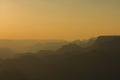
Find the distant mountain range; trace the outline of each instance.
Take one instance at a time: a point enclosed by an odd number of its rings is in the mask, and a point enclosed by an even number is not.
[[[72,42],[70,42],[62,40],[0,40],[0,57],[3,58],[1,57],[5,58],[10,57],[14,55],[15,56],[17,54],[21,54],[29,52],[37,52],[41,50],[52,50],[54,51],[60,49],[61,47],[70,43],[73,43],[79,45],[83,47],[86,47],[92,45],[95,40],[96,39],[89,39],[91,40],[79,41],[81,40],[76,40]]]
[[[78,40],[64,45],[60,48],[54,51],[48,50],[41,50],[38,52],[31,52],[22,54],[10,59],[0,60],[0,80],[44,80],[120,80],[120,36],[101,36],[94,40],[92,40],[92,45],[91,43],[86,47],[80,46],[81,42],[81,41]],[[89,41],[86,42],[89,43]],[[4,48],[3,51],[5,51]]]
[[[28,51],[31,50],[32,51],[33,50],[34,52],[34,49],[37,50],[36,48],[37,47],[38,48],[39,46],[39,49],[38,50],[47,49],[51,48],[50,49],[56,48],[62,45],[64,45],[68,42],[67,41],[57,40],[44,40],[46,41],[38,40],[0,40],[0,48],[9,48],[13,50],[18,53],[19,51],[19,53],[23,53]]]
[[[119,38],[120,40],[119,36],[101,36],[97,38],[93,38],[86,40],[82,41],[78,40],[75,40],[71,42],[66,41],[62,40],[0,40],[0,58],[7,58],[15,56],[17,54],[22,54],[30,52],[33,53],[39,52],[41,50],[50,50],[55,51],[60,49],[64,47],[63,46],[65,47],[65,45],[74,44],[75,44],[83,48],[89,48],[87,47],[92,48],[93,46],[95,47],[99,46],[100,48],[100,45],[103,49],[103,45],[105,47],[108,43],[110,47],[111,46],[116,45],[119,43]],[[114,43],[115,44],[112,44],[112,40]],[[115,43],[116,41],[118,43]],[[111,44],[109,44],[110,42]]]

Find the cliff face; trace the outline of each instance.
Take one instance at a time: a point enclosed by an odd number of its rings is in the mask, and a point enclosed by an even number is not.
[[[120,36],[101,36],[99,37],[98,37],[94,45],[95,48],[99,48],[112,49],[110,48],[115,49],[119,49],[120,47]]]

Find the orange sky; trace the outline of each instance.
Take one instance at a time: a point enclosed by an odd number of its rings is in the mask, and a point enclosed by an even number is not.
[[[44,40],[49,39],[60,39],[69,40],[80,39],[84,39],[101,35],[120,35],[120,1],[118,0],[96,0],[98,1],[92,0],[3,0],[1,1],[0,2],[0,39],[40,39]]]

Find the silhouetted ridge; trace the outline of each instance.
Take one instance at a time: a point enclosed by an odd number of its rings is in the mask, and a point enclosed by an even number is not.
[[[100,48],[116,48],[116,49],[120,48],[120,36],[101,36],[99,37],[98,37],[94,45],[95,47]]]

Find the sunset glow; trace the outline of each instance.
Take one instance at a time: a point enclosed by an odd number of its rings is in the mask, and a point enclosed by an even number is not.
[[[101,35],[120,35],[120,1],[118,0],[1,0],[0,3],[0,39],[45,39],[43,40],[50,39],[61,39],[69,40],[80,39],[84,39]]]

